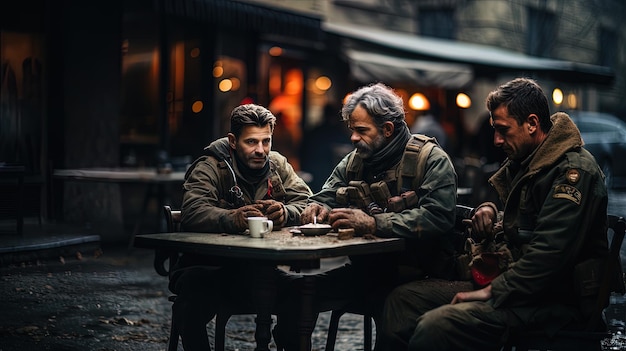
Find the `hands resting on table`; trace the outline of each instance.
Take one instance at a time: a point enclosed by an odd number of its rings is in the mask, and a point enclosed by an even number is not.
[[[256,216],[265,217],[273,221],[274,228],[281,228],[286,220],[286,214],[284,206],[282,203],[274,200],[257,200],[254,204],[248,205],[232,210],[232,216],[233,216],[236,228],[241,231],[245,231],[248,227],[247,218]]]
[[[374,218],[363,211],[359,209],[345,208],[336,208],[329,211],[326,207],[316,203],[310,203],[304,210],[301,215],[301,224],[313,223],[316,216],[316,223],[328,223],[336,230],[344,228],[353,228],[356,236],[362,236],[368,234],[374,234],[376,230],[376,223]]]

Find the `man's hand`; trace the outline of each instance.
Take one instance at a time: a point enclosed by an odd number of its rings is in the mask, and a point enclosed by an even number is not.
[[[354,228],[355,232],[355,235],[360,236],[367,234],[375,234],[376,228],[376,223],[374,218],[363,211],[359,209],[343,208],[336,208],[331,211],[329,215],[329,222],[335,230],[342,228]]]
[[[264,216],[261,210],[263,206],[259,204],[255,204],[251,205],[248,205],[240,207],[236,209],[232,210],[231,214],[234,222],[235,229],[241,232],[245,231],[248,228],[247,217]]]
[[[491,206],[482,206],[477,209],[475,213],[471,218],[472,222],[472,234],[480,239],[485,238],[493,238],[494,232],[494,225],[497,219],[496,214],[494,210]]]
[[[317,218],[317,223],[323,223],[328,219],[329,212],[327,208],[317,203],[310,203],[306,207],[301,214],[301,223],[304,224],[313,223],[315,215]]]
[[[273,200],[258,200],[254,202],[263,206],[261,210],[268,219],[272,220],[275,228],[280,228],[285,224],[286,220],[286,216],[285,209],[283,203]]]
[[[489,300],[492,296],[491,291],[491,284],[481,289],[473,291],[465,292],[460,292],[455,295],[451,303],[452,304],[463,302],[476,301],[485,301]]]

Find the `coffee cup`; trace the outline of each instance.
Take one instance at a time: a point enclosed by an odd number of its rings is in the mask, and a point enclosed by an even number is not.
[[[266,234],[267,234],[273,230],[273,221],[268,219],[267,217],[248,217],[247,219],[250,236],[254,238],[262,238]]]

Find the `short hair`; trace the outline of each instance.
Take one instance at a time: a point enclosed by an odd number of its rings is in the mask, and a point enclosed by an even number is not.
[[[490,92],[486,99],[486,106],[490,113],[501,106],[505,106],[510,114],[516,119],[520,126],[530,114],[536,114],[539,118],[540,126],[543,132],[548,132],[552,125],[550,118],[550,113],[548,100],[542,89],[535,80],[528,78],[517,78],[499,86],[496,90]]]
[[[350,116],[358,105],[366,110],[368,114],[372,116],[377,127],[381,130],[384,123],[389,121],[394,124],[394,133],[397,133],[401,127],[406,126],[404,104],[402,98],[391,88],[381,83],[376,83],[360,88],[349,95],[346,100],[341,111],[342,120],[345,122],[349,121]]]
[[[276,118],[269,110],[262,106],[254,104],[246,104],[235,107],[232,111],[230,118],[230,132],[234,134],[238,138],[241,134],[244,126],[255,126],[262,127],[269,125],[272,132],[273,132],[276,122]]]

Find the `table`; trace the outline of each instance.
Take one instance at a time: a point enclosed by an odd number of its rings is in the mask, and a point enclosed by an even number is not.
[[[339,240],[336,235],[309,236],[293,235],[288,227],[269,233],[263,238],[252,238],[246,235],[218,234],[184,232],[136,235],[134,247],[152,249],[161,252],[193,253],[215,258],[225,258],[229,261],[240,261],[250,262],[257,267],[267,267],[266,273],[278,265],[291,265],[292,269],[318,267],[322,258],[386,253],[403,251],[405,246],[404,239],[398,238],[367,238],[357,237],[346,240]],[[304,275],[301,294],[302,304],[300,330],[300,350],[308,351],[312,348],[310,336],[313,330],[308,326],[313,318],[315,282],[314,276]],[[257,311],[255,340],[257,344],[257,351],[269,350],[271,319],[271,305],[264,303],[263,299],[257,297],[253,300],[257,302]],[[274,298],[268,295],[268,291],[275,291],[259,278],[253,282],[253,293],[268,299]]]
[[[160,173],[154,168],[83,168],[79,169],[55,169],[53,172],[53,177],[68,181],[84,181],[114,183],[132,183],[145,184],[146,187],[140,215],[135,225],[128,244],[129,249],[131,248],[135,237],[139,232],[146,214],[150,198],[156,193],[156,196],[160,209],[165,205],[165,185],[170,184],[183,184],[185,172],[178,172]],[[162,217],[161,212],[158,212],[158,219]]]

